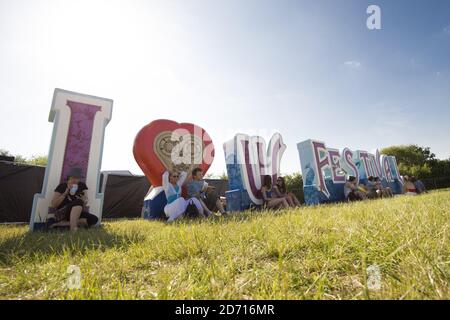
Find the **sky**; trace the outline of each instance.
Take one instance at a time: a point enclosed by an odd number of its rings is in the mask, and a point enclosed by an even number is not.
[[[48,119],[54,88],[58,88],[114,99],[112,119],[106,129],[102,170],[128,170],[136,174],[143,174],[133,158],[132,148],[135,135],[146,124],[159,118],[198,124],[208,132],[216,148],[216,155],[209,173],[219,175],[226,171],[222,145],[237,133],[262,136],[268,141],[274,132],[280,132],[287,147],[281,163],[281,173],[300,172],[300,165],[296,144],[307,139],[323,140],[328,147],[371,151],[392,145],[413,144],[428,146],[441,160],[450,156],[450,0],[418,1],[402,0],[388,1],[340,0],[297,1],[254,0],[191,1],[77,0],[0,0],[0,149],[27,156],[48,154],[53,126]],[[381,30],[368,30],[366,8],[373,3],[381,8]]]

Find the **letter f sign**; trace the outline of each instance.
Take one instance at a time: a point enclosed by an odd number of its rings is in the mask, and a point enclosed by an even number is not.
[[[377,5],[369,5],[366,12],[371,15],[367,18],[366,24],[368,29],[371,30],[380,30],[381,28],[381,10],[379,6]]]

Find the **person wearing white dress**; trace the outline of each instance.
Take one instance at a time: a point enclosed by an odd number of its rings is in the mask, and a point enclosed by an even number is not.
[[[163,210],[168,218],[168,222],[174,221],[176,219],[182,216],[186,210],[187,206],[192,201],[196,206],[201,214],[203,214],[203,209],[201,205],[198,200],[194,198],[188,200],[184,199],[181,195],[182,190],[182,186],[186,178],[187,174],[186,172],[181,172],[180,174],[173,172],[171,173],[167,171],[163,173],[162,180],[163,187],[167,199],[167,203]]]

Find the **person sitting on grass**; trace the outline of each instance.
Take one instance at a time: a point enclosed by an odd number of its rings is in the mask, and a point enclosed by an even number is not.
[[[264,175],[263,178],[263,183],[261,188],[261,192],[265,207],[269,209],[286,208],[290,206],[286,197],[278,198],[274,197],[274,193],[272,186],[272,177],[269,175]]]
[[[391,188],[389,187],[383,187],[381,180],[379,177],[375,177],[374,179],[375,183],[375,188],[376,186],[377,193],[379,193],[381,197],[393,197],[393,193]]]
[[[357,177],[351,176],[349,176],[344,186],[344,195],[346,200],[349,201],[359,201],[364,199],[362,194],[361,193],[358,189],[356,178]]]
[[[285,180],[283,177],[278,177],[276,181],[276,183],[273,187],[273,191],[274,191],[277,198],[285,198],[290,206],[294,207],[295,206],[300,206],[300,203],[296,196],[291,192],[288,192],[286,187]]]
[[[194,168],[192,172],[192,179],[187,185],[187,193],[189,198],[194,198],[198,199],[200,203],[203,208],[204,215],[207,217],[212,215],[212,212],[217,212],[221,215],[226,215],[226,212],[220,199],[220,198],[216,192],[214,186],[209,186],[203,179],[203,172],[201,168]]]
[[[98,222],[98,217],[84,210],[88,200],[87,196],[85,192],[88,188],[85,183],[80,181],[81,175],[81,168],[74,168],[69,171],[67,182],[62,183],[57,186],[51,203],[51,206],[56,209],[55,218],[56,222],[50,225],[50,228],[69,226],[71,231],[77,231],[79,227],[90,227],[94,225]]]
[[[186,172],[179,173],[166,171],[162,177],[162,183],[165,194],[167,199],[167,203],[165,207],[164,206],[164,211],[168,219],[167,222],[172,222],[178,218],[183,216],[189,203],[189,200],[185,200],[181,195],[182,189],[183,184],[187,176]],[[192,197],[192,201],[197,208],[199,212],[199,214],[203,216],[203,208],[198,199]]]
[[[380,198],[382,195],[381,191],[378,190],[376,186],[375,178],[373,176],[369,176],[365,187],[367,192],[367,196],[369,199],[373,199]]]
[[[418,194],[426,193],[429,191],[427,191],[425,186],[421,180],[416,178],[417,177],[413,176],[412,175],[411,180],[414,184],[415,187]]]
[[[403,191],[405,195],[418,195],[417,190],[414,184],[409,176],[405,175],[403,178],[404,182],[403,187]]]

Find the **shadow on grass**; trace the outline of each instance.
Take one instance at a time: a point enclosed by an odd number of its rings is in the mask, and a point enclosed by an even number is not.
[[[66,254],[83,254],[90,250],[103,250],[113,248],[120,250],[126,249],[130,244],[143,241],[145,237],[138,233],[126,233],[122,234],[110,232],[102,227],[85,230],[80,230],[74,234],[67,231],[39,232],[27,232],[23,234],[6,239],[0,243],[0,265],[12,265],[17,258],[31,257],[41,255],[47,256]]]

